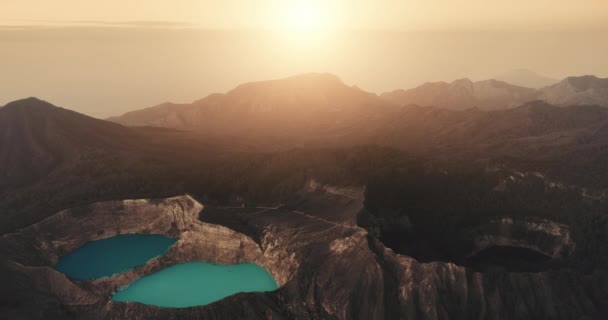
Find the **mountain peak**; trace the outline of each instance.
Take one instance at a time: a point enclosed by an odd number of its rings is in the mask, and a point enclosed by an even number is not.
[[[131,130],[116,124],[92,118],[73,111],[57,107],[45,101],[35,98],[26,98],[9,103],[0,109],[0,165],[0,180],[9,181],[29,180],[38,177],[67,159],[74,159],[80,154],[94,150],[116,150],[124,145],[130,136]]]
[[[48,102],[35,97],[29,97],[27,98],[21,99],[10,102],[5,105],[4,108],[48,108],[50,107],[55,108],[57,107]]]
[[[283,80],[302,80],[315,81],[332,82],[343,83],[341,79],[336,75],[329,73],[325,73],[312,72],[308,73],[305,73],[292,76],[288,77]]]
[[[498,75],[493,78],[495,79],[519,86],[532,88],[536,88],[536,89],[552,85],[560,81],[539,74],[529,69],[521,68],[519,69],[515,69]]]
[[[574,80],[579,79],[592,80],[596,80],[601,79],[594,75],[584,75],[580,76],[570,76],[565,79],[568,80]]]
[[[327,73],[306,73],[288,77],[271,80],[251,82],[245,83],[238,86],[229,92],[238,92],[252,90],[258,90],[261,88],[276,88],[285,89],[285,87],[298,88],[322,87],[326,88],[346,86],[338,76]]]
[[[466,78],[463,78],[457,79],[452,82],[452,84],[470,83],[474,83],[473,82],[471,79],[464,77]]]
[[[541,98],[552,104],[561,106],[578,105],[595,105],[608,106],[608,78],[599,78],[593,75],[586,75],[582,76],[574,76],[568,77],[556,84],[542,89]]]
[[[581,76],[576,76],[568,77],[562,81],[567,83],[579,90],[586,90],[597,87],[604,87],[608,86],[608,79],[603,79],[598,77],[594,75],[585,75]]]
[[[306,129],[312,132],[326,123],[326,127],[332,127],[339,123],[345,123],[351,119],[360,119],[373,116],[378,112],[378,108],[392,108],[392,105],[381,99],[377,95],[346,84],[337,76],[327,73],[306,73],[285,78],[263,81],[245,83],[223,94],[213,94],[189,104],[174,108],[154,107],[129,113],[109,120],[128,125],[145,125],[207,131],[211,132],[220,131],[224,132],[226,126],[233,127],[236,132],[248,128],[265,128],[259,131],[272,132],[278,126],[286,130]]]
[[[535,93],[534,89],[527,88],[513,85],[497,80],[493,80],[473,81],[467,78],[461,78],[453,81],[449,83],[445,82],[429,82],[415,88],[407,90],[399,90],[383,94],[381,97],[399,105],[416,104],[426,106],[434,106],[447,109],[463,110],[475,107],[483,109],[503,109],[512,107],[535,98]]]

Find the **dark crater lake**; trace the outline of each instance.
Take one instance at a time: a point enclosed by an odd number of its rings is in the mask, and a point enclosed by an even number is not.
[[[110,238],[89,242],[65,256],[61,258],[55,266],[55,269],[67,275],[72,278],[80,280],[89,280],[121,273],[139,266],[143,265],[152,258],[162,255],[178,240],[159,235],[127,234],[125,235],[118,235]]]

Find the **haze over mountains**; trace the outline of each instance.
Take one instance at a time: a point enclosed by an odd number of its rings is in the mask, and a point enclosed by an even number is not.
[[[608,105],[608,82],[604,79],[593,76],[582,76],[578,77],[570,77],[551,85],[537,89],[516,86],[505,82],[496,80],[472,81],[468,79],[461,79],[449,83],[443,82],[427,83],[415,88],[407,90],[399,90],[382,94],[382,97],[395,103],[403,105],[414,104],[425,106],[434,106],[449,109],[458,109],[477,108],[491,110],[511,108],[533,100],[543,100],[559,106],[580,105]]]
[[[213,166],[222,166],[224,155],[232,154],[231,159],[242,159],[238,155],[245,151],[251,154],[279,153],[302,148],[312,150],[335,148],[349,149],[364,145],[395,149],[425,158],[451,162],[461,159],[475,161],[497,161],[528,168],[541,168],[565,181],[607,187],[604,167],[608,157],[608,109],[603,98],[606,80],[593,77],[568,78],[555,85],[539,90],[559,106],[540,100],[525,102],[518,106],[498,110],[477,108],[451,109],[431,106],[401,105],[385,98],[342,83],[337,77],[326,74],[306,74],[285,79],[244,84],[225,94],[215,94],[190,104],[165,104],[131,113],[105,121],[82,115],[31,97],[10,103],[0,109],[0,196],[4,194],[5,212],[23,212],[32,202],[28,192],[10,196],[13,187],[35,188],[31,194],[44,194],[50,188],[64,187],[66,196],[49,200],[50,208],[61,207],[71,194],[78,194],[83,201],[98,194],[120,194],[126,190],[140,194],[171,187],[170,181],[181,178],[204,181],[210,177],[193,178],[199,175],[206,175],[204,168],[217,161]],[[526,91],[531,90],[495,81],[487,81],[480,85]],[[224,178],[220,175],[210,182],[215,190]],[[80,185],[84,176],[97,183]],[[465,88],[476,87],[474,82],[465,82]],[[36,216],[39,212],[33,209],[27,215]],[[566,87],[566,95],[557,90]]]
[[[569,105],[593,105],[591,104],[608,106],[608,78],[604,79],[593,76],[582,76],[580,77],[569,77],[554,85],[541,89],[539,93],[539,98],[545,100],[550,103],[562,106]]]
[[[2,179],[0,185],[15,181],[32,178],[45,173],[50,169],[87,152],[104,149],[117,151],[129,147],[129,138],[133,135],[130,129],[113,123],[102,121],[68,110],[56,107],[47,102],[41,101],[34,97],[10,103],[0,109],[0,162],[0,175]]]
[[[328,74],[305,74],[284,79],[249,83],[241,85],[225,94],[214,94],[189,104],[175,104],[167,103],[142,110],[130,112],[122,116],[108,119],[115,122],[132,125],[153,125],[169,127],[202,127],[203,122],[212,122],[223,121],[225,117],[231,117],[238,116],[252,118],[261,116],[271,121],[273,117],[291,116],[292,121],[306,121],[305,119],[319,113],[339,113],[343,111],[352,111],[356,112],[361,109],[376,106],[382,106],[386,104],[375,95],[353,87],[346,86],[338,77]]]
[[[76,114],[35,99],[28,99],[12,103],[1,109],[0,120],[7,124],[2,129],[8,139],[1,151],[4,177],[31,175],[42,172],[65,159],[73,159],[65,149],[80,156],[84,153],[76,150],[127,150],[131,155],[146,150],[163,149],[165,154],[176,145],[186,146],[192,142],[199,147],[229,150],[288,150],[295,147],[349,147],[368,144],[390,147],[435,157],[475,155],[483,158],[505,156],[533,159],[583,159],[582,155],[588,154],[586,161],[603,158],[603,145],[608,141],[607,100],[606,95],[607,81],[592,76],[567,78],[557,84],[537,90],[515,86],[496,80],[474,82],[464,79],[450,83],[426,84],[410,90],[378,95],[344,84],[337,76],[312,73],[283,79],[243,84],[225,94],[214,94],[190,104],[167,103],[108,119],[113,122],[132,127],[128,128]],[[55,137],[57,142],[38,141]],[[18,131],[20,139],[10,139]],[[160,128],[181,130],[163,132]],[[537,99],[542,96],[552,103]]]
[[[105,320],[112,319],[387,320],[608,320],[608,40],[608,0],[469,0],[347,1],[343,0],[169,1],[0,0],[0,287],[0,319]],[[219,275],[202,285],[190,280],[210,270]]]
[[[166,103],[153,107],[127,113],[108,120],[127,125],[146,125],[166,127],[212,130],[206,122],[213,122],[212,127],[219,123],[247,115],[249,121],[255,121],[250,117],[264,113],[267,120],[273,114],[289,113],[300,122],[318,112],[328,112],[334,115],[341,111],[349,111],[366,112],[373,108],[377,111],[388,110],[407,105],[431,106],[454,110],[477,108],[485,110],[498,110],[516,107],[530,101],[541,100],[559,106],[582,105],[608,105],[608,79],[603,79],[592,76],[569,77],[555,84],[538,89],[523,87],[496,80],[471,81],[465,78],[448,83],[444,82],[427,83],[412,89],[389,92],[378,95],[345,85],[338,77],[327,74],[306,74],[283,79],[244,84],[224,94],[214,94],[190,104],[180,104]]]
[[[338,77],[327,74],[307,74],[284,79],[244,84],[224,94],[215,94],[189,104],[164,104],[107,120],[94,119],[31,97],[0,107],[0,226],[2,255],[10,261],[1,264],[4,288],[0,298],[0,311],[22,318],[69,318],[75,314],[82,318],[131,318],[133,314],[154,318],[239,318],[246,314],[266,320],[270,312],[294,319],[410,318],[412,309],[423,319],[439,318],[424,306],[436,306],[462,319],[476,318],[487,304],[496,310],[489,319],[545,318],[547,314],[589,315],[592,320],[605,313],[607,251],[606,242],[608,179],[608,109],[603,98],[605,80],[592,77],[568,78],[555,85],[537,90],[510,85],[496,80],[477,82],[462,80],[454,84],[426,84],[418,98],[445,92],[445,107],[409,104],[344,84]],[[252,247],[213,241],[204,229],[190,246],[205,252],[233,252],[251,247],[278,262],[273,274],[285,274],[286,282],[278,291],[234,296],[207,307],[169,309],[112,301],[96,282],[75,282],[51,269],[52,261],[44,258],[49,249],[77,238],[84,242],[111,234],[127,232],[105,212],[90,222],[91,208],[109,208],[94,202],[121,199],[141,199],[109,203],[110,208],[120,208],[118,217],[137,223],[145,222],[139,232],[150,233],[147,209],[139,213],[132,203],[150,204],[150,208],[163,208],[164,198],[188,193],[203,201],[206,209],[193,217],[217,229],[220,225],[252,240]],[[525,251],[510,255],[491,251],[478,255],[476,247],[480,232],[497,247],[507,242]],[[190,224],[175,216],[177,206],[162,215],[177,226]],[[84,222],[66,225],[65,213],[54,214],[66,209]],[[81,302],[80,292],[90,293],[99,303]],[[468,292],[473,300],[463,310],[461,292]],[[51,241],[59,230],[74,238]],[[188,261],[201,257],[191,253],[175,255]],[[559,105],[536,99],[541,93]],[[436,280],[419,285],[417,278]],[[341,272],[350,267],[358,272]],[[400,288],[410,288],[404,296]]]
[[[519,86],[539,89],[540,88],[552,85],[560,81],[559,80],[547,77],[539,74],[531,70],[527,69],[517,69],[499,74],[493,77],[493,79],[509,83],[515,85]]]
[[[495,80],[487,80],[474,82],[468,79],[460,79],[449,83],[443,82],[427,83],[415,88],[407,90],[398,90],[388,93],[381,94],[383,98],[396,104],[404,105],[413,104],[425,106],[434,106],[442,108],[460,110],[475,107],[486,109],[502,109],[514,107],[528,101],[534,100],[537,92],[533,89],[515,86],[507,83]]]
[[[453,148],[461,145],[490,147],[510,141],[505,154],[537,148],[539,144],[556,148],[563,143],[570,144],[577,139],[591,141],[597,126],[605,120],[603,106],[608,106],[608,82],[604,79],[588,76],[567,78],[554,85],[538,89],[519,87],[497,80],[473,81],[463,79],[452,82],[428,83],[416,88],[377,95],[345,84],[337,77],[329,74],[306,74],[283,79],[244,84],[225,94],[214,94],[190,104],[164,104],[108,119],[127,126],[152,126],[172,128],[223,137],[232,137],[258,146],[288,147],[309,145],[320,146],[338,146],[370,143],[422,150],[436,149],[445,144]],[[535,137],[535,143],[531,144],[530,137]]]
[[[515,86],[495,80],[473,82],[465,79],[450,83],[429,83],[413,89],[377,95],[345,84],[337,77],[329,74],[306,74],[283,79],[243,84],[225,94],[214,94],[190,104],[166,103],[102,121],[81,115],[33,98],[10,103],[0,109],[0,131],[3,141],[0,157],[3,165],[1,174],[9,180],[15,177],[34,176],[76,155],[93,150],[139,150],[150,144],[146,140],[150,134],[171,135],[152,128],[127,128],[110,122],[135,127],[155,127],[176,129],[195,132],[196,139],[204,138],[204,145],[222,145],[221,141],[231,141],[233,149],[244,147],[280,149],[302,146],[349,146],[369,143],[422,151],[436,150],[446,146],[453,149],[457,146],[467,146],[467,151],[481,147],[508,155],[539,147],[556,149],[565,145],[580,147],[583,140],[587,146],[603,141],[607,125],[605,108],[608,104],[608,80],[589,76],[567,78],[554,85],[539,90]]]
[[[110,118],[110,121],[132,126],[156,126],[196,131],[221,136],[235,136],[245,139],[249,137],[271,141],[280,144],[286,141],[292,145],[306,141],[317,141],[323,144],[330,144],[332,140],[348,139],[354,132],[367,130],[366,124],[372,123],[374,118],[381,116],[395,107],[375,95],[354,87],[347,86],[335,76],[327,74],[305,74],[284,79],[243,84],[225,94],[214,94],[190,104],[175,104],[167,103],[146,109],[128,113],[120,117]]]

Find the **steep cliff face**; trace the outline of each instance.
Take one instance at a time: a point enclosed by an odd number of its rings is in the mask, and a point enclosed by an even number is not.
[[[60,212],[36,224],[0,238],[3,256],[9,258],[1,264],[7,276],[6,287],[15,291],[10,304],[3,294],[2,308],[10,315],[34,318],[126,319],[425,319],[566,319],[601,318],[608,304],[608,275],[604,272],[584,275],[568,270],[531,273],[484,273],[446,262],[421,263],[410,257],[396,254],[355,224],[356,218],[364,209],[362,188],[344,188],[322,185],[311,180],[302,192],[302,200],[295,205],[249,208],[226,208],[217,216],[189,196],[155,200],[130,200],[103,202]],[[255,262],[267,268],[281,287],[274,292],[238,294],[206,306],[178,309],[162,308],[134,303],[111,302],[112,292],[142,276],[179,262],[202,260],[221,263]],[[92,240],[109,237],[119,233],[154,233],[180,238],[164,256],[151,260],[145,265],[115,276],[89,281],[74,281],[51,268],[60,256]],[[37,313],[27,306],[36,303]],[[555,237],[566,242],[564,233]]]

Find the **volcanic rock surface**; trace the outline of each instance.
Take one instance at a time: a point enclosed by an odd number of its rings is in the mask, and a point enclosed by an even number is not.
[[[272,207],[205,207],[188,195],[156,200],[148,199],[101,202],[60,212],[38,223],[1,238],[3,256],[9,257],[2,265],[7,276],[5,290],[16,290],[12,304],[3,306],[4,314],[17,318],[134,319],[474,319],[568,319],[599,318],[607,311],[608,275],[600,272],[584,275],[568,270],[554,270],[546,272],[480,272],[448,262],[421,263],[413,258],[396,254],[356,225],[357,216],[364,212],[362,189],[327,186],[310,180],[302,191],[302,200],[297,203]],[[267,268],[280,286],[275,292],[238,294],[208,305],[183,309],[162,308],[136,303],[112,302],[111,297],[113,292],[143,276],[173,264],[188,261],[207,261],[217,263],[255,262]],[[92,281],[75,281],[52,269],[59,257],[87,242],[124,233],[154,233],[179,238],[166,254],[128,272]],[[562,241],[562,249],[574,250],[560,226],[543,225],[554,231],[553,244]],[[484,240],[499,239],[500,233],[492,234],[488,226]],[[539,250],[552,253],[542,245],[549,242],[539,240]]]

